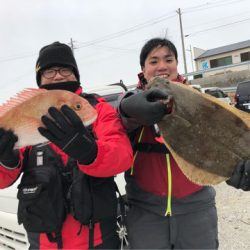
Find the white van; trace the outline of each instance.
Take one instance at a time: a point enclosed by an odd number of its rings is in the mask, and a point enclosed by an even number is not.
[[[6,249],[24,250],[28,249],[29,245],[27,238],[26,233],[23,226],[17,224],[17,211],[18,201],[16,197],[17,191],[17,186],[20,180],[18,180],[17,183],[6,189],[0,191],[0,249]]]
[[[0,250],[28,250],[29,246],[26,233],[22,225],[19,225],[17,221],[17,213],[18,201],[16,197],[17,195],[17,187],[19,183],[21,178],[19,178],[11,187],[4,189],[0,190]],[[115,107],[117,106],[117,100],[119,96],[127,90],[118,84],[113,86],[107,86],[100,88],[86,90],[86,93],[95,93],[99,95],[104,97],[109,103]],[[116,176],[115,180],[118,186],[119,190],[122,195],[125,195],[125,182],[123,173]]]

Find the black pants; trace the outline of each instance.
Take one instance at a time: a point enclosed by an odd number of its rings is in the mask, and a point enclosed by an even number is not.
[[[218,239],[217,216],[216,206],[211,205],[206,208],[195,212],[178,215],[174,215],[170,217],[164,217],[138,207],[132,206],[128,213],[128,231],[129,247],[132,249],[218,249]]]

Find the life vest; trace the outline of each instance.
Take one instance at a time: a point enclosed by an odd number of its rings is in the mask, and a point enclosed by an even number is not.
[[[139,128],[131,133],[129,137],[132,144],[133,151],[135,152],[139,151],[140,152],[144,152],[148,153],[151,152],[165,154],[169,153],[169,151],[165,145],[161,140],[161,138],[158,130],[159,130],[157,125],[153,125],[155,126],[152,126],[152,130],[155,135],[155,143],[143,143],[137,140],[135,140],[136,134],[141,131],[141,128]]]
[[[132,146],[134,154],[134,162],[136,158],[138,153],[138,152],[149,153],[157,153],[161,154],[166,155],[166,159],[168,176],[168,187],[167,206],[165,215],[170,215],[170,217],[172,213],[171,209],[172,189],[172,181],[171,172],[170,157],[169,159],[170,152],[164,143],[162,138],[160,135],[158,126],[156,124],[152,126],[151,125],[152,132],[154,135],[154,142],[152,143],[145,142],[141,142],[142,134],[143,136],[144,127],[140,127],[132,132],[129,137],[132,144]],[[134,165],[132,165],[131,169],[125,172],[125,178],[128,184],[133,178],[134,170]]]

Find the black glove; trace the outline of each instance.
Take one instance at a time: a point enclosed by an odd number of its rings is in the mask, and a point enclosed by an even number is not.
[[[15,144],[16,143],[18,139],[16,135],[10,130],[6,130],[2,128],[0,128],[0,161],[2,164],[3,165],[8,168],[13,168],[17,167],[19,160],[18,151],[13,149]]]
[[[38,129],[42,136],[46,137],[49,140],[56,145],[71,157],[83,164],[88,164],[92,163],[95,159],[97,155],[97,145],[94,138],[88,131],[83,124],[81,120],[75,112],[67,106],[65,104],[61,109],[62,112],[53,107],[49,108],[48,112],[53,119],[51,119],[46,116],[42,116],[41,120],[44,124],[46,128],[40,127]]]
[[[248,161],[243,161],[239,162],[239,163],[234,170],[234,171],[230,179],[226,181],[227,184],[234,187],[238,189],[241,189],[245,191],[250,191],[250,160],[246,160]]]
[[[166,113],[170,113],[165,103],[164,105],[159,99],[168,99],[168,94],[164,91],[160,89],[156,88],[152,88],[152,89],[141,92],[140,93],[131,95],[125,98],[121,101],[120,108],[121,112],[128,117],[134,118],[142,125],[149,126],[154,124],[160,121]]]

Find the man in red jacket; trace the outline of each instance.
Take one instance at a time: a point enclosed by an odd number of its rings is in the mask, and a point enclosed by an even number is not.
[[[155,38],[150,40],[143,46],[140,56],[140,63],[142,72],[139,76],[140,80],[138,88],[135,92],[128,92],[121,101],[119,107],[119,111],[124,124],[130,132],[130,136],[133,143],[134,153],[134,160],[133,167],[126,174],[127,187],[126,187],[128,200],[130,207],[128,215],[128,235],[130,248],[135,249],[218,249],[217,213],[215,205],[215,191],[213,187],[204,187],[191,182],[182,172],[180,168],[168,150],[161,141],[154,124],[162,119],[162,118],[168,111],[163,103],[155,100],[167,98],[167,94],[159,89],[142,90],[149,79],[157,76],[172,80],[181,84],[185,82],[184,78],[179,75],[177,69],[178,60],[177,51],[173,43],[167,39]]]
[[[44,127],[39,128],[39,132],[51,142],[49,144],[35,145],[18,150],[14,150],[15,143],[18,139],[14,131],[10,131],[0,128],[0,188],[5,188],[15,182],[22,171],[23,173],[18,192],[19,205],[18,210],[18,221],[23,224],[27,232],[30,244],[30,249],[83,249],[95,248],[102,249],[114,249],[118,247],[119,241],[116,231],[116,217],[117,207],[116,188],[113,176],[126,170],[131,166],[132,158],[132,149],[128,138],[116,111],[103,98],[99,98],[93,95],[83,94],[80,84],[80,77],[75,59],[69,46],[56,42],[41,48],[36,65],[36,72],[38,86],[49,90],[61,89],[73,92],[86,98],[95,108],[98,114],[96,121],[89,127],[84,127],[80,119],[70,107],[64,106],[59,110],[53,107],[48,110],[49,115],[41,117]]]

